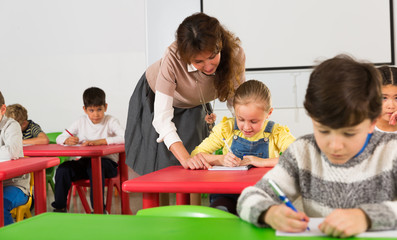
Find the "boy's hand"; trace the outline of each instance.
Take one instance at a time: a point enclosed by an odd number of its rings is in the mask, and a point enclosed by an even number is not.
[[[68,137],[65,141],[64,144],[69,145],[75,145],[79,143],[79,138],[75,136],[70,136],[72,137]]]
[[[240,164],[241,166],[252,165],[256,167],[271,167],[275,166],[278,162],[278,158],[270,158],[266,159],[257,157],[255,156],[250,155],[248,156],[244,156],[243,159]]]
[[[368,229],[369,225],[368,219],[365,213],[360,209],[336,209],[329,215],[325,218],[324,222],[319,225],[319,229],[325,234],[335,237],[346,238],[364,232]]]
[[[107,145],[107,143],[106,139],[101,139],[97,140],[87,140],[85,141],[80,145],[85,146],[92,146],[103,145]]]
[[[273,229],[285,232],[302,232],[306,230],[308,226],[309,219],[304,212],[296,212],[291,209],[284,204],[276,205],[270,207],[267,211],[264,217],[264,222],[271,226]]]
[[[224,166],[233,167],[240,166],[241,160],[240,158],[236,157],[233,153],[229,152],[225,155],[224,154],[223,161],[222,165]]]

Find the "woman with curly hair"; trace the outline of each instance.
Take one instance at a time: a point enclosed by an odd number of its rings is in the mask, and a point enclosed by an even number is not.
[[[230,110],[235,89],[245,80],[245,54],[240,45],[239,39],[221,25],[218,20],[203,13],[196,13],[186,18],[179,26],[176,32],[176,40],[166,50],[163,57],[148,68],[139,81],[129,102],[129,109],[125,136],[126,162],[140,176],[173,165],[181,165],[186,169],[203,169],[207,164],[190,158],[190,152],[208,136],[216,117],[210,104],[214,100],[227,101]]]

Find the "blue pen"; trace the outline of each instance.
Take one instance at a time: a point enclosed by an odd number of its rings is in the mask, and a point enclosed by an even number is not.
[[[285,203],[285,205],[293,210],[293,211],[298,212],[296,208],[295,208],[291,202],[287,197],[281,190],[277,184],[271,179],[268,179],[268,181],[271,187],[276,194],[283,203]],[[310,229],[308,226],[307,229],[308,230],[310,231]]]

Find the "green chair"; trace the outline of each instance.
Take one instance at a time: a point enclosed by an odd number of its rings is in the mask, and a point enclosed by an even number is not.
[[[236,215],[214,208],[204,206],[190,205],[172,205],[170,206],[165,206],[143,209],[138,211],[136,215],[145,216],[163,216],[184,217],[188,217],[209,218],[231,218],[233,219],[238,218]]]
[[[49,183],[53,192],[55,191],[55,185],[53,179],[55,172],[55,167],[51,167],[46,169],[46,180],[47,186]],[[49,140],[49,144],[56,144],[56,138],[63,132],[51,132],[46,134]],[[59,157],[60,161],[60,164],[70,159],[68,158],[70,157]]]

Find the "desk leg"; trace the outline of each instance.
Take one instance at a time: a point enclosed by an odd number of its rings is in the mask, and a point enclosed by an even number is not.
[[[91,158],[92,174],[92,185],[93,197],[94,209],[94,213],[99,214],[103,214],[103,197],[102,180],[101,159],[101,157],[97,156]]]
[[[120,188],[124,182],[128,180],[128,167],[125,163],[125,160],[126,156],[125,152],[121,152],[123,153],[119,153],[119,161],[120,179]],[[132,215],[132,212],[130,208],[129,201],[129,194],[125,192],[120,189],[121,203],[122,210],[122,214],[127,214]]]
[[[190,194],[182,193],[176,193],[176,205],[190,205]]]
[[[35,206],[35,213],[36,215],[47,212],[46,203],[46,178],[45,169],[40,169],[42,170],[36,171],[34,173],[34,186]]]
[[[142,195],[143,203],[142,201],[143,205],[142,204],[143,209],[155,207],[158,207],[159,205],[159,194],[157,193],[143,193]]]
[[[0,220],[0,227],[3,227],[4,225],[4,211],[3,194],[3,181],[0,181],[0,217],[1,215]]]

